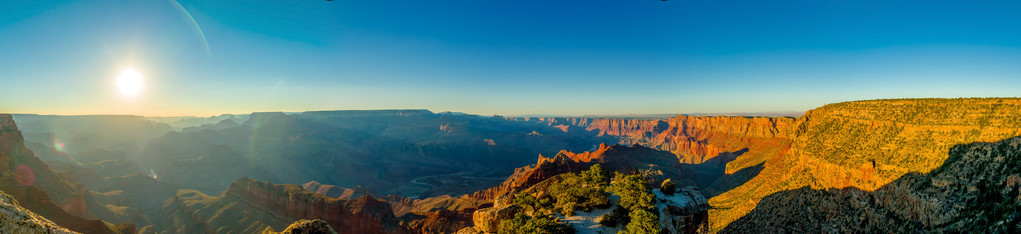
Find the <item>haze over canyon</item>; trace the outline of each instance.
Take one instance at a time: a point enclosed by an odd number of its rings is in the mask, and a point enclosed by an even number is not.
[[[941,231],[1011,232],[1017,228],[1018,182],[1015,136],[1021,135],[1021,98],[970,98],[966,99],[901,99],[842,102],[819,107],[797,117],[715,116],[680,115],[665,119],[633,118],[505,117],[409,110],[326,111],[294,113],[258,113],[197,118],[151,118],[135,116],[86,116],[2,115],[3,190],[16,209],[30,210],[41,228],[56,227],[83,233],[245,233],[284,230],[304,219],[339,233],[463,233],[544,230],[539,232],[639,231],[648,214],[654,229],[675,232],[881,231],[886,232]]]

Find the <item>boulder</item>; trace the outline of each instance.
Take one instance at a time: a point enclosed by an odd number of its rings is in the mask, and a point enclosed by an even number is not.
[[[510,219],[520,210],[518,206],[507,206],[503,207],[493,207],[477,210],[473,215],[473,221],[475,225],[475,229],[479,232],[488,233],[496,233],[500,220]]]

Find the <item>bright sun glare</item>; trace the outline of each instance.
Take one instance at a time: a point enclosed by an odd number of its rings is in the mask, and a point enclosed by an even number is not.
[[[122,94],[129,96],[133,96],[138,94],[141,91],[143,84],[141,75],[132,69],[128,69],[123,72],[117,79],[117,84]]]

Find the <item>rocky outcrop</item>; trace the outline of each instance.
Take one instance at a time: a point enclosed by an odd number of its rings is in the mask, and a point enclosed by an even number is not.
[[[693,186],[687,186],[672,194],[668,195],[656,190],[655,192],[658,202],[656,206],[660,213],[660,222],[662,229],[672,233],[697,233],[707,231],[709,227],[708,212],[710,205],[699,189]]]
[[[419,219],[411,221],[408,225],[413,230],[419,233],[424,233],[428,234],[435,233],[453,233],[459,230],[473,225],[473,213],[477,210],[473,208],[466,208],[468,209],[454,210],[440,210],[428,213]]]
[[[415,210],[420,212],[444,209],[455,210],[469,208],[477,208],[484,204],[497,202],[497,198],[522,191],[528,189],[560,174],[571,172],[576,173],[587,169],[592,165],[599,163],[608,170],[629,173],[634,173],[640,171],[650,171],[657,180],[669,178],[682,178],[694,174],[682,166],[671,153],[638,145],[626,146],[601,144],[595,151],[578,153],[562,151],[553,157],[545,157],[540,155],[536,164],[516,169],[514,173],[498,186],[475,192],[471,194],[458,197],[434,197],[415,201]]]
[[[439,210],[458,210],[470,208],[480,209],[482,205],[495,202],[496,198],[532,187],[534,185],[560,174],[568,172],[578,172],[588,168],[587,164],[576,161],[561,153],[551,158],[540,155],[536,164],[515,169],[514,173],[505,180],[500,185],[458,197],[445,196],[433,197],[415,201],[413,210],[421,213]]]
[[[47,219],[20,206],[14,198],[0,190],[0,228],[3,232],[18,233],[77,233],[61,227]]]
[[[248,179],[242,179],[232,184],[225,196],[232,196],[252,204],[263,204],[266,209],[275,210],[278,214],[289,217],[302,218],[321,218],[340,232],[351,233],[398,233],[406,231],[399,227],[388,203],[369,196],[365,196],[352,200],[333,199],[313,193],[308,193],[303,190],[298,191],[291,185],[276,185]]]
[[[578,172],[587,169],[587,165],[572,159],[562,153],[550,158],[540,155],[536,164],[532,166],[517,168],[514,173],[498,186],[488,189],[476,192],[470,195],[457,198],[456,208],[469,207],[477,207],[483,204],[493,202],[496,198],[528,188],[545,180],[560,174],[570,172]]]
[[[172,220],[166,222],[187,228],[172,231],[181,232],[192,232],[198,230],[208,230],[246,232],[258,232],[268,227],[278,230],[298,219],[321,219],[335,230],[342,233],[411,233],[410,229],[399,224],[387,202],[368,196],[352,200],[332,198],[308,191],[296,185],[277,185],[246,178],[242,178],[232,184],[224,194],[218,197],[210,197],[194,191],[181,193],[165,202],[164,208]],[[236,219],[240,214],[250,218],[242,220]]]
[[[319,183],[315,181],[311,181],[302,185],[302,187],[306,190],[310,191],[329,197],[339,198],[344,192],[344,188],[338,187],[334,185],[324,185]]]
[[[314,192],[325,196],[330,197],[348,200],[358,199],[364,196],[369,195],[376,197],[384,197],[360,186],[357,186],[353,188],[346,188],[333,185],[325,185],[315,181],[311,181],[302,185],[302,187],[306,190]]]
[[[472,216],[473,217],[474,229],[480,232],[487,233],[496,233],[501,220],[505,220],[513,218],[514,214],[520,211],[520,208],[514,205],[506,204],[500,204],[502,205],[476,210]]]
[[[284,234],[336,234],[337,232],[330,227],[325,221],[319,219],[311,220],[303,219],[293,223],[286,228],[281,232],[275,232],[270,228],[263,232],[265,234],[273,234],[277,233]]]

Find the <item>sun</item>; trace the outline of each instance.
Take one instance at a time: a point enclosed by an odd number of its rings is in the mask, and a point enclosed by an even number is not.
[[[128,96],[134,96],[140,93],[143,87],[143,81],[142,77],[139,73],[132,69],[127,69],[121,73],[117,80],[117,85],[122,94]]]

